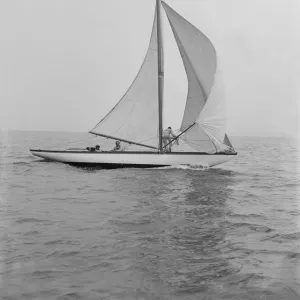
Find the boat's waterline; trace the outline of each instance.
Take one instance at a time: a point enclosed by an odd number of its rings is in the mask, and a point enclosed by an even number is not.
[[[196,165],[212,167],[226,162],[232,159],[236,153],[230,154],[218,154],[196,153],[192,152],[188,153],[179,152],[165,153],[160,154],[151,152],[97,152],[75,151],[62,151],[40,150],[30,150],[33,155],[49,160],[81,166],[100,166],[109,168],[130,167],[154,167],[178,165]]]

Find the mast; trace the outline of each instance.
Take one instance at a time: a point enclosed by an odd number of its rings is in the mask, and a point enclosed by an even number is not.
[[[157,40],[158,62],[158,102],[159,126],[159,152],[163,152],[162,142],[163,120],[163,92],[164,76],[164,72],[162,46],[162,42],[161,21],[161,0],[156,0],[157,18]]]

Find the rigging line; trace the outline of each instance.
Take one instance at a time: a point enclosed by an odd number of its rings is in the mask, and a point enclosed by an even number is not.
[[[133,81],[129,87],[126,91],[121,98],[109,112],[89,131],[91,131],[97,127],[102,121],[107,118],[118,105],[119,107],[119,105],[121,101],[128,93],[129,92],[136,81],[141,72],[144,65],[147,59],[148,55],[148,50],[150,49],[151,51],[155,50],[156,52],[156,49],[151,48],[151,43],[154,31],[154,23],[153,23],[150,36],[150,41],[148,45],[148,49],[143,61],[143,62],[136,75]],[[155,23],[155,18],[154,21]]]
[[[220,134],[221,133],[217,130],[215,130],[207,128],[202,128],[205,133],[211,135],[211,134],[214,135],[219,136]]]
[[[152,140],[156,138],[158,138],[158,136],[153,137],[146,140],[140,141],[137,143],[142,143]],[[173,130],[177,133],[181,130],[179,129],[178,129]]]
[[[154,139],[159,137],[157,136],[150,138],[146,140],[140,141],[139,142],[139,143],[143,143]],[[173,130],[177,133],[181,130],[179,129],[178,129]]]
[[[207,133],[209,132],[206,132],[210,130],[206,130],[204,126],[202,126],[204,125],[200,123],[200,124],[196,122],[195,123],[196,125],[197,123],[199,127],[206,136],[207,136],[208,140],[210,140],[212,142],[211,134]],[[218,136],[218,131],[217,134]]]
[[[157,136],[150,138],[146,140],[140,141],[139,142],[139,143],[143,143],[154,139],[159,137]]]
[[[195,121],[193,124],[188,127],[188,128],[183,131],[177,136],[174,138],[168,143],[164,146],[163,147],[162,149],[166,148],[166,147],[174,141],[176,140],[182,135],[186,132],[197,123]]]
[[[158,136],[154,136],[156,137],[153,137],[143,141],[139,141],[139,143],[143,143],[149,141],[150,140],[154,140],[152,139],[158,138]],[[180,131],[180,127],[179,129],[175,129],[174,131],[178,133]]]
[[[220,130],[214,128],[204,127],[203,129],[213,133],[218,134],[220,133]]]
[[[144,141],[136,142],[136,143],[132,141],[128,141],[120,139],[122,142],[128,144],[128,146],[123,146],[127,148],[130,147],[134,146],[132,145],[136,146],[139,146],[138,144],[140,144],[144,142]],[[102,139],[108,142],[109,139],[110,141],[110,138],[108,137]],[[154,137],[152,138],[151,138],[147,140],[144,140],[147,141],[151,140],[158,137]],[[141,148],[143,146],[141,145],[140,145]],[[117,140],[116,138],[115,140]]]
[[[225,118],[223,117],[219,117],[217,118],[210,118],[204,121],[203,123],[212,124],[218,124],[223,123]]]
[[[214,132],[219,132],[219,130],[217,128],[209,126],[202,126],[200,125],[202,129]]]
[[[219,138],[214,135],[218,135],[218,134],[213,132],[205,131],[206,135],[208,135],[211,140],[214,139],[220,140],[219,139]]]
[[[205,121],[203,122],[199,122],[204,125],[217,127],[221,127],[223,126],[225,122],[224,121],[214,122],[216,121],[209,122]]]
[[[142,141],[138,142],[141,143],[148,141],[152,139],[158,138],[158,136],[155,136],[155,137]],[[178,129],[173,130],[177,133],[180,131],[180,127],[179,129]]]
[[[136,142],[138,143],[142,143],[152,140],[156,138],[158,138],[158,136],[154,136],[156,137],[152,137],[146,140]],[[129,141],[128,144],[130,144]]]
[[[210,126],[200,125],[200,127],[206,129],[216,132],[220,132],[222,128],[222,126]]]
[[[207,136],[208,136],[210,140],[218,140],[218,141],[220,140],[219,135],[218,133],[210,132],[207,130],[203,130]]]
[[[150,138],[146,140],[140,141],[137,143],[142,143],[155,139],[159,137],[157,136]],[[179,129],[178,129],[173,130],[177,133],[181,130]],[[128,147],[127,145],[127,148],[131,146],[130,143]]]
[[[216,128],[214,127],[219,126],[220,126],[220,124],[212,123],[202,122],[204,123],[199,123],[203,126]]]
[[[211,128],[213,130],[218,130],[218,129],[223,127],[223,126],[218,124],[214,124],[210,125],[210,124],[203,123],[201,124],[202,123],[198,124],[203,128]]]
[[[186,140],[185,143],[190,143],[191,141],[191,143],[196,141],[196,142],[200,141],[198,142],[211,142],[211,140],[209,136],[208,137],[207,139],[191,139],[190,141],[190,138],[187,142]]]
[[[205,131],[206,131],[213,134],[218,135],[220,134],[220,131],[218,130],[216,130],[208,128],[203,127],[202,129]]]
[[[149,148],[157,149],[156,147],[148,145],[142,144],[140,144],[136,142],[129,140],[124,139],[111,136],[110,136],[103,134],[98,133],[90,132],[92,134],[105,137],[113,140],[118,140],[122,142],[133,144]]]
[[[210,126],[213,125],[222,126],[225,122],[226,124],[225,120],[219,119],[213,119],[215,120],[207,121],[202,122],[202,124],[206,124]]]
[[[201,145],[194,142],[211,142],[211,140],[194,140],[190,141],[190,139],[187,143],[195,144],[199,145]]]

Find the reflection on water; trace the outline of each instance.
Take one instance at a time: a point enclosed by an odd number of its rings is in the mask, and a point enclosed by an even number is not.
[[[135,243],[129,243],[135,259],[132,263],[139,272],[144,286],[149,284],[155,287],[159,294],[168,292],[178,296],[205,293],[213,287],[213,282],[216,278],[236,273],[239,267],[231,263],[222,255],[221,250],[225,243],[226,230],[222,226],[225,220],[225,214],[228,210],[226,202],[232,191],[230,187],[234,181],[235,173],[231,171],[215,170],[197,171],[169,170],[157,171],[156,178],[146,178],[150,173],[145,172],[142,181],[147,183],[148,198],[142,197],[138,200],[135,215],[139,217],[130,221],[124,216],[120,218],[118,222],[114,222],[118,229],[126,236],[129,230],[135,236]],[[146,187],[141,186],[144,192]]]
[[[297,200],[299,196],[299,173],[296,168],[297,153],[290,142],[274,139],[238,139],[236,144],[239,154],[233,161],[219,168],[203,170],[186,167],[141,170],[135,169],[109,170],[82,169],[62,164],[45,162],[30,156],[27,149],[34,144],[46,144],[51,138],[51,133],[14,133],[2,148],[5,157],[1,157],[2,179],[5,188],[1,190],[0,225],[2,229],[0,255],[1,296],[5,299],[160,299],[188,299],[296,299],[296,291],[300,291],[298,272],[300,237],[298,223],[300,212]],[[67,141],[69,137],[60,134],[58,140]]]

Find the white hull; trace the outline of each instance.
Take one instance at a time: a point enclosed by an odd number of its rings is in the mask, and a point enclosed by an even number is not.
[[[187,153],[179,152],[165,153],[161,154],[150,152],[97,152],[75,151],[30,150],[35,156],[49,160],[65,163],[84,166],[95,166],[97,165],[110,168],[123,167],[153,167],[177,165],[196,165],[212,167],[226,162],[232,159],[235,154],[211,154],[191,152]]]

